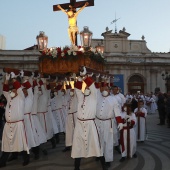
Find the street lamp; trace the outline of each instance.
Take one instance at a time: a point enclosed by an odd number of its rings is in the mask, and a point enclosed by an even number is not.
[[[48,40],[48,35],[47,37],[43,31],[40,31],[39,34],[38,36],[37,34],[37,38],[36,36],[39,51],[41,51],[47,48]]]
[[[93,34],[86,25],[85,27],[84,25],[84,30],[80,32],[81,43],[84,48],[85,51],[88,51],[90,49],[92,36]]]
[[[167,70],[164,75],[164,73],[162,73],[162,79],[166,81],[166,85],[165,83],[167,92],[167,94],[169,89],[168,88],[168,83],[170,79],[170,74],[168,74]]]

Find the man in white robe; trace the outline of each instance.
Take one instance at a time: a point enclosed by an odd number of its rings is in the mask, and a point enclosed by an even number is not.
[[[75,89],[77,96],[78,100],[77,119],[76,125],[74,131],[73,141],[71,157],[75,159],[75,170],[79,170],[81,158],[96,157],[102,157],[103,155],[101,148],[101,145],[97,128],[95,121],[96,114],[97,98],[97,89],[96,89],[93,81],[90,77],[86,77],[86,69],[87,68],[83,67],[83,71],[79,73],[81,76],[85,76],[84,82],[85,82],[87,86],[83,95],[82,90],[82,79],[79,77],[77,82],[75,84]],[[103,159],[101,160],[103,169],[104,170],[108,169],[105,166],[105,162]]]
[[[48,100],[49,96],[47,90],[45,86],[46,85],[45,82],[46,81],[45,78],[41,78],[41,80],[39,82],[40,87],[39,88],[39,94],[37,111],[39,120],[46,134],[47,140],[50,140],[52,145],[52,148],[55,148],[56,146],[56,142],[54,136],[53,138],[54,133],[53,129],[52,124],[49,113],[48,112]]]
[[[13,82],[13,86],[9,92],[9,87],[8,82],[10,78],[10,75],[6,74],[6,77],[3,88],[3,93],[7,100],[7,102],[5,114],[6,121],[3,132],[2,143],[2,149],[1,147],[2,154],[0,160],[0,167],[4,167],[6,166],[6,162],[10,153],[13,152],[22,152],[23,150],[23,155],[24,159],[23,166],[27,165],[29,162],[29,155],[28,157],[29,152],[27,140],[26,135],[24,120],[24,103],[25,97],[23,92],[21,88],[21,84],[15,79],[16,77],[14,73],[12,71],[11,76]]]
[[[110,167],[110,164],[113,160],[113,156],[114,140],[115,135],[112,134],[114,133],[112,132],[117,131],[117,126],[115,129],[113,126],[113,119],[115,118],[118,125],[118,129],[121,130],[123,127],[120,110],[119,107],[117,100],[112,96],[110,95],[110,91],[108,87],[106,86],[102,88],[102,95],[99,89],[98,90],[97,108],[96,121],[99,132],[100,139],[102,148],[104,154],[105,160],[107,166]]]
[[[68,107],[66,119],[66,135],[65,142],[66,146],[64,150],[62,151],[64,152],[70,150],[73,142],[73,138],[74,130],[76,124],[77,118],[77,97],[75,93],[75,90],[74,89],[70,89],[71,87],[71,85],[67,85],[67,91],[69,90],[70,99],[69,99],[67,107]]]
[[[146,121],[147,111],[144,107],[144,103],[143,101],[139,101],[138,104],[138,108],[135,109],[134,112],[136,116],[137,121],[136,122],[135,130],[136,134],[136,140],[139,141],[143,142],[145,141],[145,137],[146,133],[145,135],[146,129]]]

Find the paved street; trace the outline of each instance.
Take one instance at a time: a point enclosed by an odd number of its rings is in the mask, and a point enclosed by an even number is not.
[[[138,143],[137,152],[139,158],[133,158],[122,163],[118,162],[122,156],[115,151],[114,156],[115,158],[109,170],[170,170],[170,128],[167,128],[166,125],[160,126],[156,125],[159,123],[158,115],[156,114],[154,115],[148,115],[147,120],[147,124],[148,138],[145,143]],[[61,152],[64,147],[64,140],[62,135],[62,141],[55,149],[51,149],[51,145],[49,142],[46,146],[48,151],[48,157],[41,154],[41,158],[37,161],[34,161],[31,154],[31,162],[28,166],[24,167],[21,165],[22,161],[20,157],[17,161],[14,161],[6,164],[8,166],[2,169],[7,170],[62,170],[72,170],[75,168],[73,167],[74,161],[70,156],[70,152],[65,153]],[[81,170],[101,170],[100,163],[95,161],[95,158],[91,158],[87,159],[82,159]]]

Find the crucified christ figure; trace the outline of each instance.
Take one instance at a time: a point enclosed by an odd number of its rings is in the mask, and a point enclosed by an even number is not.
[[[60,5],[56,6],[68,16],[68,20],[69,24],[68,31],[69,37],[71,41],[71,42],[74,46],[76,42],[76,32],[77,34],[79,33],[77,25],[77,17],[80,12],[90,3],[86,2],[84,6],[82,7],[76,12],[76,9],[72,6],[70,5],[69,7],[71,8],[67,10],[64,10]]]

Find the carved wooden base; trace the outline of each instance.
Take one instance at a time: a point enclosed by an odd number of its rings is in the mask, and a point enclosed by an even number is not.
[[[75,60],[74,58],[70,59],[58,59],[54,60],[46,58],[40,61],[39,67],[39,71],[42,73],[50,74],[61,73],[67,73],[69,72],[78,73],[79,71],[80,66],[85,66],[94,69],[98,71],[103,71],[104,67],[104,64],[100,62],[98,62],[90,58],[88,52],[87,54],[75,57]]]

